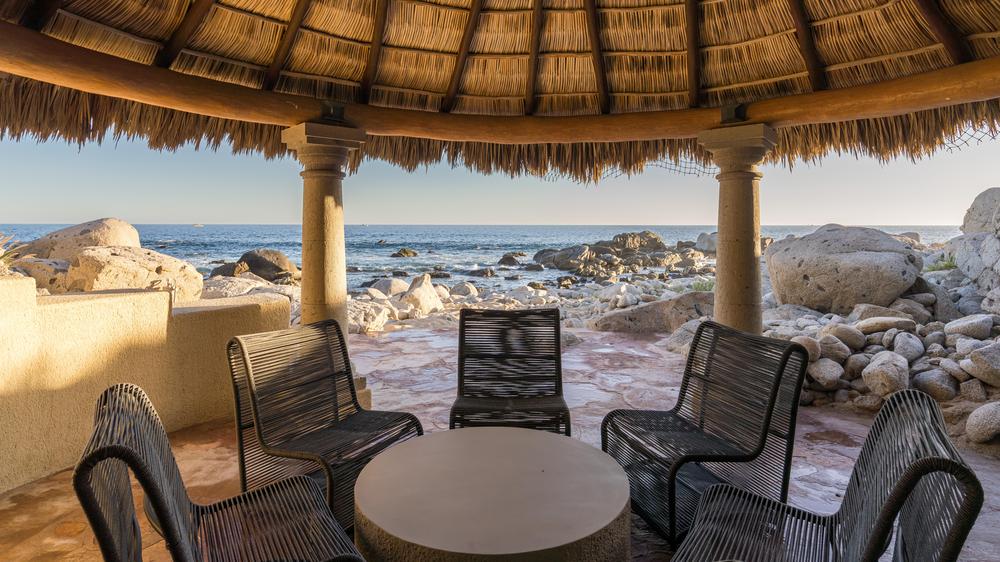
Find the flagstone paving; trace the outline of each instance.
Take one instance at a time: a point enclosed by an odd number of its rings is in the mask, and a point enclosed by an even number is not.
[[[683,357],[666,351],[662,337],[575,331],[582,341],[563,350],[564,393],[572,411],[573,437],[599,447],[599,426],[604,414],[615,408],[669,408],[676,399],[684,365]],[[376,408],[405,410],[417,414],[427,431],[447,430],[449,407],[455,396],[457,331],[405,330],[372,337],[352,336],[350,346],[357,374],[368,378]],[[100,560],[99,551],[71,487],[71,472],[66,470],[0,495],[0,558],[7,560]],[[831,406],[800,409],[789,499],[794,505],[827,514],[836,510],[871,418]],[[195,501],[213,501],[239,492],[233,422],[224,419],[175,432],[171,437],[185,482]],[[998,560],[1000,539],[1000,462],[971,451],[962,451],[982,481],[987,497],[983,511],[966,545],[962,560]],[[633,561],[667,561],[670,557],[664,542],[635,517],[633,525]],[[146,560],[168,560],[163,543],[140,514]]]

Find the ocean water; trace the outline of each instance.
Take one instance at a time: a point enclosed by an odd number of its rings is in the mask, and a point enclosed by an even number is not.
[[[668,245],[680,240],[695,240],[699,233],[717,230],[713,225],[576,226],[377,225],[350,225],[346,227],[347,267],[360,270],[347,273],[349,289],[357,289],[364,281],[398,270],[413,274],[440,268],[452,274],[452,278],[437,281],[448,284],[474,278],[478,285],[501,289],[519,285],[534,280],[545,281],[564,274],[556,271],[530,272],[521,270],[504,272],[496,263],[504,253],[521,251],[528,255],[521,263],[530,262],[532,254],[544,248],[558,248],[610,239],[618,233],[651,230],[661,235]],[[188,261],[205,274],[222,261],[233,261],[246,251],[257,248],[272,248],[282,251],[298,264],[301,257],[301,227],[297,225],[156,225],[136,225],[143,246]],[[924,243],[942,242],[960,234],[957,226],[894,226],[874,226],[889,233],[919,232]],[[0,226],[0,231],[25,242],[67,225],[13,224]],[[762,235],[779,239],[789,235],[804,235],[816,230],[816,225],[762,226]],[[497,272],[497,277],[485,279],[466,275],[468,271],[492,266]],[[390,254],[403,247],[413,248],[420,254],[414,258],[391,258]],[[503,276],[521,274],[521,280],[507,281]]]

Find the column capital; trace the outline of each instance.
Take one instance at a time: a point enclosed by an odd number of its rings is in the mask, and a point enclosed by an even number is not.
[[[281,134],[281,141],[291,150],[297,151],[301,148],[313,146],[326,146],[356,149],[366,142],[367,136],[363,130],[351,127],[317,122],[306,122],[284,129]]]
[[[750,170],[762,161],[764,157],[777,143],[777,135],[775,130],[766,124],[749,124],[706,130],[698,134],[697,141],[703,148],[712,154],[713,159],[723,172],[735,170]]]

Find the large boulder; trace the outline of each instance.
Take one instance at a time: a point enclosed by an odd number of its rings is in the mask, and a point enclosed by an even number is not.
[[[961,229],[963,233],[968,234],[983,233],[1000,234],[1000,187],[994,187],[985,190],[978,195],[966,212]]]
[[[65,260],[30,257],[16,259],[12,265],[13,270],[33,278],[36,282],[36,287],[40,289],[47,289],[52,295],[67,292],[66,277],[70,263]]]
[[[765,254],[774,294],[780,303],[800,304],[820,311],[848,314],[856,304],[865,303],[888,306],[913,284],[922,268],[922,259],[914,250],[887,234],[875,229],[829,224],[806,236],[792,237],[777,241],[768,248]]]
[[[712,254],[716,253],[717,249],[718,233],[714,232],[712,233],[703,233],[699,234],[696,241],[695,248],[699,251]]]
[[[594,329],[601,331],[630,332],[638,333],[673,332],[688,321],[706,316],[711,316],[713,312],[714,292],[691,291],[668,299],[641,304],[632,308],[616,310],[603,315],[594,322]]]
[[[978,232],[957,237],[949,242],[954,249],[954,259],[958,268],[965,277],[973,281],[974,285],[981,295],[1000,285],[1000,239],[995,234],[984,232]]]
[[[26,244],[19,253],[25,256],[29,255],[44,259],[71,260],[84,248],[99,246],[132,247],[137,248],[141,246],[138,232],[131,224],[116,218],[103,218],[57,230]]]
[[[415,277],[409,286],[406,292],[400,296],[400,303],[409,304],[424,315],[443,310],[444,306],[439,295],[432,282],[431,277],[427,274],[423,274]]]
[[[78,252],[72,262],[66,275],[67,289],[71,291],[89,291],[121,289],[173,288],[175,299],[179,302],[199,299],[203,288],[203,276],[191,265],[181,260],[146,249],[131,247],[112,246],[86,248]]]
[[[362,333],[379,332],[383,330],[385,325],[390,319],[392,310],[390,306],[370,301],[364,301],[352,300],[348,302],[347,312],[348,320],[348,329],[349,333]]]
[[[243,254],[237,262],[246,264],[249,271],[262,278],[269,281],[274,281],[281,277],[290,275],[296,277],[300,275],[298,267],[282,251],[271,249],[256,249]]]
[[[595,255],[587,245],[579,245],[559,250],[542,250],[535,254],[534,260],[544,266],[557,268],[563,270],[572,270],[577,268],[585,262],[593,258]]]

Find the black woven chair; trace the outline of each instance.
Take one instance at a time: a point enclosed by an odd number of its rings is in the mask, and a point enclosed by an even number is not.
[[[144,490],[154,525],[163,534],[168,551],[174,560],[188,562],[205,560],[234,561],[292,560],[301,561],[362,561],[360,554],[333,517],[318,486],[306,477],[288,478],[250,492],[209,505],[197,504],[191,501],[184,486],[163,425],[145,393],[137,385],[121,384],[107,389],[97,402],[93,433],[73,476],[73,486],[94,531],[105,561],[130,562],[142,560],[142,542],[129,474],[130,469]]]
[[[458,374],[458,397],[451,410],[449,427],[501,426],[537,429],[571,435],[570,413],[562,393],[560,316],[557,308],[502,311],[498,310],[475,310],[466,308],[460,311]]]
[[[295,328],[236,337],[229,344],[228,352],[234,387],[241,485],[244,490],[254,489],[293,474],[309,475],[326,490],[328,503],[344,529],[353,528],[354,506],[354,485],[359,473],[374,456],[397,442],[424,434],[419,420],[410,413],[364,410],[358,402],[345,340],[337,322],[327,320]]]
[[[842,561],[878,561],[892,539],[894,523],[898,521],[893,559],[897,561],[956,561],[983,503],[983,488],[972,470],[967,466],[948,437],[940,409],[930,396],[912,389],[891,395],[876,417],[857,460],[839,510],[833,515],[818,515],[727,485],[714,486],[704,495],[692,529],[673,560],[683,562],[738,559],[747,562],[772,561],[803,562]]]
[[[691,345],[677,403],[670,411],[638,410],[613,410],[601,423],[602,448],[622,465],[630,479],[632,508],[671,544],[677,546],[693,520],[701,494],[713,484],[728,482],[780,501],[786,500],[798,401],[807,362],[807,351],[796,343],[747,334],[707,320],[699,326]]]

